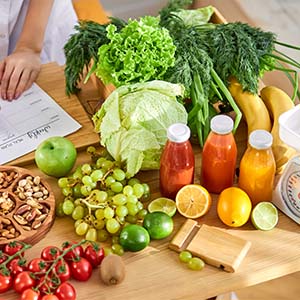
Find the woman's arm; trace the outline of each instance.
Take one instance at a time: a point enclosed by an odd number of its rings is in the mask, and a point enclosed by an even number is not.
[[[19,97],[24,91],[30,87],[37,77],[41,68],[40,53],[43,47],[44,35],[54,0],[31,0],[29,4],[27,13],[21,33],[14,52],[3,60],[0,64],[0,94],[3,99],[11,100]]]

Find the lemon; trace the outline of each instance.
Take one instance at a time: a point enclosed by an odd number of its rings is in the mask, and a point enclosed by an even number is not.
[[[251,214],[251,220],[256,229],[267,231],[272,229],[277,225],[278,221],[278,211],[276,207],[270,202],[259,202],[254,208]]]
[[[176,204],[174,200],[167,198],[163,197],[159,197],[159,198],[153,200],[148,206],[148,211],[151,213],[157,211],[163,212],[172,217],[175,215],[176,211]]]
[[[143,221],[143,225],[149,233],[151,239],[161,239],[165,238],[171,234],[173,230],[173,221],[171,217],[165,213],[164,212],[160,212],[156,212],[148,213],[145,217]]]
[[[176,206],[179,213],[187,218],[195,219],[200,217],[207,213],[211,206],[212,201],[211,196],[207,190],[203,186],[196,184],[190,184],[181,188],[178,192],[176,196]]]
[[[222,222],[227,225],[233,227],[239,227],[245,224],[248,220],[251,214],[252,204],[250,199],[248,195],[241,189],[237,187],[231,187],[227,188],[221,192],[218,198],[217,209],[217,213]]]
[[[141,250],[148,246],[150,241],[150,237],[148,231],[143,227],[139,225],[133,224],[129,224],[123,228],[120,234],[119,239],[120,244],[124,249],[132,252],[136,252]]]

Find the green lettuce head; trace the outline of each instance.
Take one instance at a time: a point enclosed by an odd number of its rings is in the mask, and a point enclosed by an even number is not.
[[[101,46],[98,51],[98,61],[95,73],[105,84],[112,83],[117,87],[126,84],[149,81],[156,79],[162,79],[164,74],[169,67],[174,65],[175,59],[174,57],[176,48],[170,35],[168,30],[160,26],[158,17],[146,16],[136,20],[129,20],[128,24],[118,32],[116,26],[112,24],[107,26],[107,36],[110,41],[109,43]]]
[[[177,101],[177,96],[183,96],[184,90],[183,85],[174,84],[163,81],[156,80],[148,82],[122,86],[116,89],[105,101],[100,109],[94,114],[93,119],[95,129],[100,135],[101,144],[105,147],[115,160],[125,163],[127,175],[131,177],[135,175],[140,169],[144,170],[151,169],[159,169],[162,150],[167,140],[167,129],[171,124],[179,122],[187,124],[187,113],[183,105]]]

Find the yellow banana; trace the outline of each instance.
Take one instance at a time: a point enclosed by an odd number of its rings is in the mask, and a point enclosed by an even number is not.
[[[291,99],[285,92],[278,88],[273,86],[266,86],[260,91],[260,95],[266,106],[273,121],[273,125],[271,131],[273,138],[273,143],[272,148],[276,163],[276,172],[281,173],[289,159],[296,154],[295,150],[287,145],[280,139],[279,134],[279,124],[278,120],[280,115],[294,107],[294,103]]]
[[[270,132],[272,127],[270,116],[268,111],[264,103],[261,98],[257,95],[244,91],[242,87],[235,79],[231,79],[229,87],[229,90],[236,103],[242,112],[248,128],[248,136],[253,130],[262,129],[266,130]]]

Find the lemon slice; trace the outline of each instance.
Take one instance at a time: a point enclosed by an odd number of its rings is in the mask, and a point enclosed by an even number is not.
[[[267,231],[272,229],[277,225],[278,221],[278,211],[276,207],[270,202],[261,202],[256,205],[252,211],[251,215],[251,219],[252,223],[256,229]]]
[[[191,184],[183,187],[179,190],[176,196],[176,206],[179,213],[188,218],[194,219],[202,216],[206,214],[210,208],[212,200],[211,201],[211,196],[207,190],[203,186],[196,184]]]
[[[153,200],[148,206],[148,210],[150,213],[158,211],[161,212],[163,212],[172,217],[175,215],[176,211],[176,204],[174,200],[167,198],[163,197],[159,197],[159,198]]]

